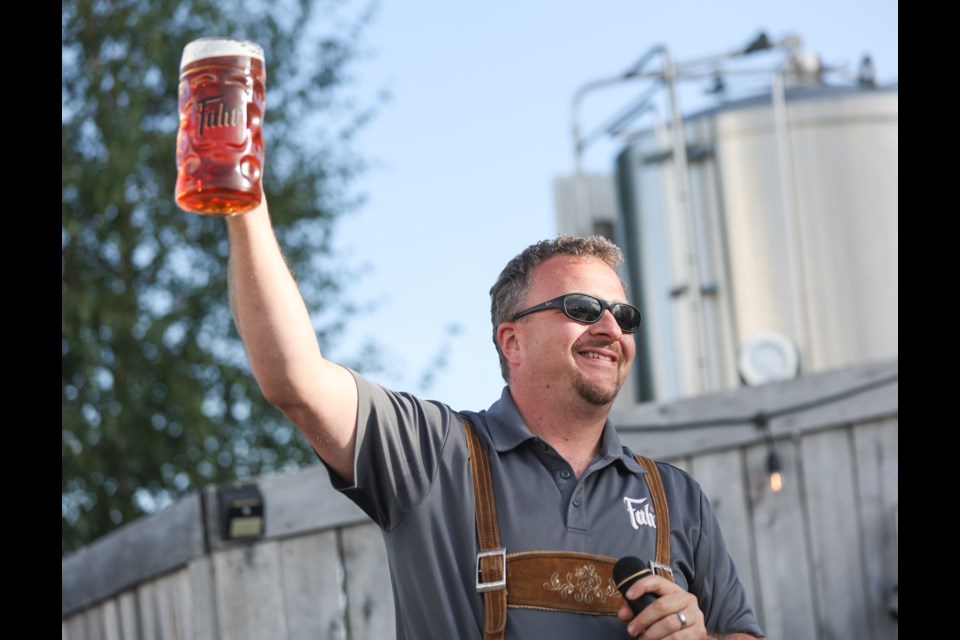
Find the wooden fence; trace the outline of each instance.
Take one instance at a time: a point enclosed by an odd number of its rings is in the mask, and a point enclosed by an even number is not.
[[[803,377],[793,381],[661,404],[649,403],[618,411],[615,419],[624,442],[634,449],[670,461],[692,473],[710,497],[761,624],[770,639],[782,640],[886,640],[897,638],[898,538],[898,361],[893,361]],[[321,465],[294,472],[257,478],[266,509],[266,535],[246,544],[224,539],[218,521],[218,487],[210,487],[153,516],[135,522],[62,560],[62,640],[362,640],[394,637],[394,613],[384,547],[378,530],[357,507],[331,489]],[[781,462],[783,490],[770,490],[768,464],[771,450]]]

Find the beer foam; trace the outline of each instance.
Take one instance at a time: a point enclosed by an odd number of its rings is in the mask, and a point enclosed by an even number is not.
[[[264,54],[262,48],[257,44],[250,41],[225,38],[208,37],[195,40],[187,44],[183,51],[180,65],[181,69],[185,66],[197,60],[211,57],[228,56],[248,56],[264,60]]]

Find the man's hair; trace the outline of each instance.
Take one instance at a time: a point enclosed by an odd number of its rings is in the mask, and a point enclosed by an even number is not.
[[[537,265],[554,256],[575,256],[598,259],[617,271],[623,262],[623,253],[613,242],[602,236],[577,237],[565,235],[560,235],[554,240],[543,240],[527,247],[507,264],[490,290],[491,302],[491,317],[493,328],[493,341],[497,350],[503,379],[509,383],[509,366],[498,344],[497,333],[500,324],[510,320],[523,309],[519,308],[530,289],[533,271]]]

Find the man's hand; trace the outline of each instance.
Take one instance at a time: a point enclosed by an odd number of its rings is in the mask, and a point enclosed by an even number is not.
[[[642,637],[646,640],[658,640],[664,638],[675,640],[705,640],[707,636],[703,614],[699,608],[696,597],[674,583],[659,576],[652,575],[639,580],[630,587],[624,595],[626,600],[634,600],[646,593],[653,593],[659,597],[646,607],[635,617],[628,603],[618,611],[618,618],[628,623],[628,633],[633,637]]]
[[[755,640],[754,636],[739,633],[712,635],[708,635],[703,614],[699,607],[696,597],[674,583],[659,576],[651,575],[639,580],[630,587],[624,595],[626,600],[636,600],[646,593],[652,593],[658,596],[657,600],[646,606],[636,617],[627,602],[618,612],[618,618],[628,624],[627,629],[630,637],[641,637],[645,640],[660,640],[666,638],[673,640],[704,640],[712,638],[719,640]]]

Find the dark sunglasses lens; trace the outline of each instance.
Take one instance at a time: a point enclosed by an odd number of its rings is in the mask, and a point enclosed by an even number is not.
[[[641,321],[640,311],[630,305],[620,304],[613,307],[613,314],[618,324],[623,331],[631,333],[638,331]]]
[[[567,296],[564,302],[564,309],[566,314],[571,318],[578,321],[588,323],[595,323],[600,317],[603,310],[598,300],[587,296],[579,295]]]

